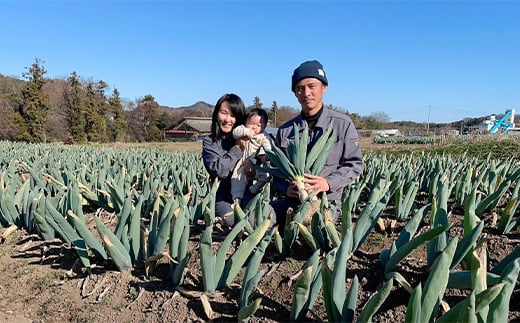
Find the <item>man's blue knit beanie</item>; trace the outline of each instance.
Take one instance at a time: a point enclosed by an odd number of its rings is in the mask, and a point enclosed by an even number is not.
[[[323,84],[328,85],[328,83],[325,72],[321,63],[315,59],[311,61],[307,61],[303,63],[294,70],[292,77],[292,83],[291,90],[294,92],[295,85],[301,80],[305,78],[315,78],[320,80]]]

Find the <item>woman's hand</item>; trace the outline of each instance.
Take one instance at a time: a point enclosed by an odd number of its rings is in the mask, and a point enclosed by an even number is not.
[[[290,198],[294,198],[297,199],[299,198],[297,185],[295,181],[291,181],[289,185],[286,192],[286,196]]]
[[[247,178],[254,178],[256,173],[255,169],[252,167],[249,159],[246,159],[243,164],[245,172]]]
[[[247,137],[241,137],[243,138],[236,139],[236,145],[243,151],[244,151],[246,147],[248,142],[249,142],[249,138]]]

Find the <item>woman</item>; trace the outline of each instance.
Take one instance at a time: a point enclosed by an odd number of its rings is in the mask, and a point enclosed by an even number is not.
[[[220,181],[216,196],[215,215],[223,218],[227,225],[233,225],[234,221],[231,190],[231,176],[236,163],[242,158],[245,147],[248,141],[244,139],[234,139],[232,133],[234,128],[245,123],[246,113],[244,104],[241,98],[234,94],[224,94],[216,103],[212,116],[211,135],[203,139],[203,145],[202,156],[205,167],[209,174],[212,181],[217,177]]]

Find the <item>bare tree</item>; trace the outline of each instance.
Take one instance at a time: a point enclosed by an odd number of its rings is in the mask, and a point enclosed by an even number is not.
[[[370,116],[377,122],[381,124],[385,124],[390,122],[391,118],[390,117],[386,112],[381,111],[377,111],[370,114]]]
[[[299,114],[299,110],[296,109],[292,107],[286,106],[281,106],[278,111],[277,118],[277,125],[281,125],[288,121],[294,117]]]

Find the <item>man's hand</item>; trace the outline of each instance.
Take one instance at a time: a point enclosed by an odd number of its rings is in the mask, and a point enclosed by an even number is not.
[[[305,190],[309,193],[315,189],[315,194],[322,192],[327,192],[330,188],[328,183],[326,179],[320,176],[313,175],[309,174],[304,174],[305,178],[303,182],[304,182],[305,186]],[[298,198],[298,190],[296,182],[292,181],[289,185],[286,192],[286,196],[292,198]]]
[[[327,192],[330,188],[328,183],[326,179],[320,176],[313,175],[309,174],[304,174],[305,177],[304,182],[306,191],[310,192],[314,190],[315,190],[316,195],[317,194],[321,192]]]

